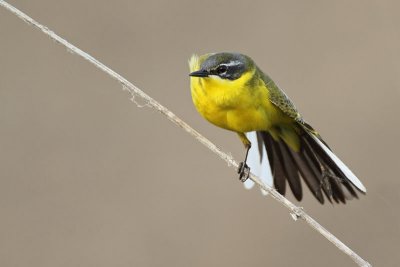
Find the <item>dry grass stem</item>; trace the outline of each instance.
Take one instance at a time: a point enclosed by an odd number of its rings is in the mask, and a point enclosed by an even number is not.
[[[224,152],[211,142],[170,111],[119,74],[114,71],[90,55],[67,41],[46,27],[11,5],[4,1],[0,0],[0,5],[30,25],[40,30],[51,39],[57,43],[67,48],[68,51],[77,55],[89,62],[122,84],[123,88],[131,94],[132,98],[139,97],[145,101],[146,105],[157,110],[164,115],[169,120],[183,129],[225,161],[233,168],[237,168],[238,164],[231,156]],[[295,205],[275,190],[267,185],[263,184],[259,178],[251,174],[250,179],[254,181],[259,187],[266,191],[276,200],[288,209],[290,213],[295,220],[299,218],[303,219],[307,224],[326,238],[336,246],[340,250],[349,256],[360,266],[366,267],[371,265],[352,250],[322,226],[310,216],[301,208]]]

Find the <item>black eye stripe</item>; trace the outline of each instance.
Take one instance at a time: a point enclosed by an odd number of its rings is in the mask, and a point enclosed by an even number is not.
[[[235,80],[239,78],[246,70],[249,66],[247,58],[237,54],[223,53],[212,55],[208,58],[201,64],[201,68],[207,71],[209,75],[213,75],[218,76],[223,79],[230,80]]]
[[[228,68],[226,65],[219,65],[216,70],[217,74],[221,74],[227,72]]]

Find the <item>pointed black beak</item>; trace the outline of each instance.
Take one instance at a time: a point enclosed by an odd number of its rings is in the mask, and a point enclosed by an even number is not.
[[[189,74],[189,76],[196,77],[208,77],[209,75],[208,71],[206,70],[201,69],[201,70],[196,71]]]

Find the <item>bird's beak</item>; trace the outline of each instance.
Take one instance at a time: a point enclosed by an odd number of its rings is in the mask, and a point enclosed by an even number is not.
[[[208,71],[206,70],[200,69],[200,70],[190,73],[189,76],[196,77],[208,77],[209,75]]]

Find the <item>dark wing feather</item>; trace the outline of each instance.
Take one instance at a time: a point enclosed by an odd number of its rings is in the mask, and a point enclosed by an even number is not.
[[[259,69],[257,69],[260,74],[260,76],[269,92],[269,100],[283,112],[291,118],[300,123],[303,124],[304,122],[300,114],[297,110],[297,109],[293,103],[285,93],[285,92],[281,90],[269,76],[264,73]]]
[[[296,122],[294,127],[300,138],[300,151],[298,152],[292,150],[282,139],[276,140],[267,132],[258,132],[257,135],[264,142],[274,178],[274,185],[281,194],[285,194],[285,179],[288,179],[289,184],[296,198],[301,200],[301,186],[299,172],[315,197],[322,203],[324,202],[324,193],[330,201],[341,202],[345,203],[349,197],[358,197],[354,189],[353,185],[340,168],[321,146],[310,135],[316,136],[319,140],[329,148],[316,131],[308,124],[304,121],[294,105],[288,97],[274,82],[270,77],[257,68],[257,70],[269,93],[269,100],[285,114]],[[261,147],[258,148],[261,152]]]

